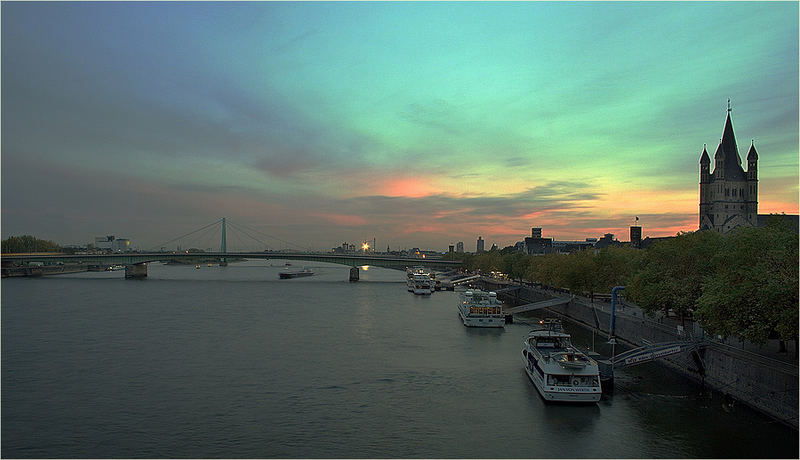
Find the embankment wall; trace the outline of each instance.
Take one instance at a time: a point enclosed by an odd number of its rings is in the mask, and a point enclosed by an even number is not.
[[[707,346],[698,351],[696,356],[686,352],[659,359],[659,363],[696,381],[725,394],[794,428],[798,429],[798,366],[710,340]],[[615,337],[631,346],[642,346],[645,340],[652,342],[663,342],[702,337],[702,330],[694,323],[686,322],[687,332],[681,333],[676,326],[645,316],[640,308],[628,303],[617,307],[615,318]],[[605,334],[609,332],[611,309],[610,302],[592,302],[587,298],[575,296],[568,304],[548,309],[581,324],[585,327]],[[524,297],[539,298],[550,292],[542,289],[525,287]]]

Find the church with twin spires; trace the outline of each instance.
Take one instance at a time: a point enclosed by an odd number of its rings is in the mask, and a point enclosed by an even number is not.
[[[731,120],[730,100],[728,100],[728,108],[722,137],[714,155],[714,170],[710,172],[710,159],[705,144],[700,159],[700,183],[699,230],[714,230],[721,233],[726,233],[738,227],[751,227],[758,226],[758,190],[757,167],[758,156],[753,141],[747,154],[747,172],[742,167],[742,160],[739,154]]]

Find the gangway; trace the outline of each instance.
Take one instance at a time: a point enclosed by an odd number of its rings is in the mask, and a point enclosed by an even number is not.
[[[569,303],[571,301],[571,297],[567,296],[562,296],[546,300],[526,304],[505,309],[505,314],[510,315],[551,307],[553,307]]]
[[[696,350],[708,345],[704,342],[673,341],[669,342],[650,343],[645,341],[643,346],[627,351],[615,356],[612,361],[615,368],[619,368],[646,363],[666,356],[683,352]]]
[[[475,280],[481,278],[481,275],[473,275],[468,277],[457,279],[459,280],[450,281],[450,284],[455,285],[463,284],[463,283]]]

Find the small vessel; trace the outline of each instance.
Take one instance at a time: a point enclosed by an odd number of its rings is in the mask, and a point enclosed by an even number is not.
[[[460,300],[458,305],[459,315],[464,325],[468,327],[505,327],[505,317],[502,310],[502,302],[498,300],[495,292],[487,292],[479,290],[467,290],[460,296]]]
[[[198,269],[200,269],[200,265],[198,263],[195,268]]]
[[[123,265],[111,265],[106,268],[107,271],[116,271],[125,269],[125,266]]]
[[[525,338],[523,343],[522,358],[527,375],[541,395],[546,401],[588,403],[599,401],[602,393],[598,366],[596,362],[571,344],[571,336],[564,331],[560,321],[554,319],[542,320]]]
[[[312,269],[305,267],[301,270],[297,271],[288,271],[279,273],[279,279],[288,279],[300,277],[312,276],[314,273]]]

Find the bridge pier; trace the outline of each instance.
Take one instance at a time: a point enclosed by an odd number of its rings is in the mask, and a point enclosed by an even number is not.
[[[349,281],[351,282],[355,282],[359,281],[359,268],[357,267],[352,267],[350,268],[349,277]]]
[[[140,264],[136,264],[126,265],[125,272],[125,279],[145,279],[147,276],[147,266],[144,262]]]

